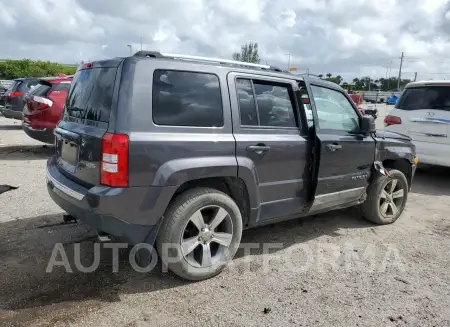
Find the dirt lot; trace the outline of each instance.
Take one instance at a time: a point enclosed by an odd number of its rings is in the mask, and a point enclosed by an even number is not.
[[[93,233],[84,225],[62,224],[61,211],[50,199],[46,192],[44,171],[45,161],[53,152],[52,147],[45,147],[24,135],[19,124],[0,117],[0,184],[9,184],[20,188],[0,194],[0,326],[7,326],[299,326],[450,326],[450,225],[448,214],[450,195],[450,169],[432,168],[418,170],[406,210],[401,219],[391,226],[375,226],[362,220],[355,209],[334,212],[302,220],[297,220],[244,232],[243,243],[257,243],[260,248],[251,250],[250,254],[240,251],[229,269],[217,277],[203,282],[193,283],[184,282],[158,268],[147,274],[135,272],[127,261],[128,250],[120,251],[119,272],[112,273],[111,249],[101,248],[100,268],[93,273],[83,273],[75,269],[74,249],[81,243],[81,261],[85,267],[92,263],[94,255]],[[51,273],[45,273],[55,243],[62,243],[74,272],[66,273],[64,267],[55,267]],[[262,243],[278,244],[279,248],[264,254]]]

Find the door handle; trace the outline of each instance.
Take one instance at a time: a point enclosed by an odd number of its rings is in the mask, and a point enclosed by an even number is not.
[[[247,151],[252,152],[254,152],[258,154],[262,154],[270,150],[270,146],[268,146],[263,144],[259,144],[257,145],[253,145],[246,147]]]
[[[334,152],[335,151],[341,149],[342,149],[342,145],[335,143],[331,144],[329,144],[326,146],[329,150]]]

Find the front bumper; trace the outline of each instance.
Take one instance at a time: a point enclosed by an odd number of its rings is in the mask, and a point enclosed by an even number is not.
[[[53,133],[53,129],[46,128],[42,129],[36,129],[32,128],[30,124],[23,122],[22,124],[22,128],[26,134],[30,137],[39,141],[44,142],[42,143],[54,144],[54,141],[55,137]]]
[[[161,199],[156,192],[148,197],[149,188],[112,188],[105,186],[95,186],[91,188],[86,188],[68,178],[60,172],[56,162],[56,158],[54,156],[48,160],[46,173],[48,193],[54,202],[69,214],[98,230],[112,235],[124,237],[131,244],[146,243],[153,244],[157,233],[162,215],[155,211],[158,207],[156,203],[150,201]]]

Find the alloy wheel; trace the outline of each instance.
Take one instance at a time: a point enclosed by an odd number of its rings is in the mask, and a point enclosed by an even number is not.
[[[379,210],[382,216],[386,218],[394,218],[402,208],[404,199],[405,191],[403,186],[401,182],[397,179],[390,179],[384,186],[381,191],[379,202]]]
[[[191,266],[204,268],[209,267],[228,258],[228,249],[232,243],[233,235],[233,222],[227,210],[222,207],[215,205],[209,205],[197,210],[189,219],[183,231],[180,243],[181,247],[181,252],[184,258]]]

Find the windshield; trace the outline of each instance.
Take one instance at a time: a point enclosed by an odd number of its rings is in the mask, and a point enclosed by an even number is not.
[[[407,88],[404,92],[395,106],[397,109],[408,110],[431,109],[437,109],[441,110],[450,111],[450,86],[424,86],[426,87]]]
[[[85,119],[95,121],[109,122],[114,86],[117,68],[93,68],[78,71],[74,76],[65,106],[65,114],[71,117]]]

